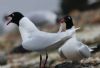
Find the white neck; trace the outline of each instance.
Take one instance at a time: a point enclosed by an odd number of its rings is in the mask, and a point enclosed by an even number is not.
[[[39,31],[37,27],[26,17],[25,17],[21,19],[19,23],[19,30],[21,34],[22,40],[26,40],[27,39],[31,36],[33,32]]]
[[[62,32],[63,28],[63,24],[61,23],[59,28],[58,33],[61,32]]]
[[[61,22],[58,33],[61,32],[62,32],[63,28],[63,24]],[[75,32],[72,37],[76,38],[76,32]],[[73,25],[71,29],[75,29],[75,25],[74,27]],[[70,30],[70,29],[69,28],[69,30]]]
[[[74,32],[73,37],[77,38],[76,37],[76,30],[75,33]],[[75,29],[75,26],[74,26],[70,29]]]
[[[35,24],[31,22],[27,17],[23,17],[20,21],[19,23],[19,27],[23,27],[26,31],[34,31],[32,32],[36,31],[39,31],[38,28],[34,25]]]

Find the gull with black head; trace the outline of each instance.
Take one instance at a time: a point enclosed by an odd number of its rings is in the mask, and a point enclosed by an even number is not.
[[[59,52],[62,57],[69,60],[74,61],[80,61],[81,59],[90,57],[91,54],[96,52],[100,51],[100,45],[98,45],[94,47],[90,47],[86,45],[79,40],[77,39],[76,34],[75,32],[72,37],[73,38],[67,39],[69,40],[66,42],[59,48]],[[66,29],[71,29],[71,28],[75,29],[75,27],[73,23],[72,17],[70,16],[66,16],[62,18],[63,22],[67,23],[66,24]],[[60,30],[62,30],[61,28]],[[61,24],[61,26],[62,26],[62,25]]]

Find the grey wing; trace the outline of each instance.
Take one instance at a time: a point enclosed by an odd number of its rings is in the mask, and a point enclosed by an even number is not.
[[[89,47],[82,43],[81,44],[81,48],[80,46],[79,51],[80,55],[84,58],[86,58],[90,57],[90,51]]]

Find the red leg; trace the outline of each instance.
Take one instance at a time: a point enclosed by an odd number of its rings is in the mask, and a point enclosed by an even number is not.
[[[48,58],[48,53],[46,51],[46,58],[44,64],[44,68],[46,68],[46,66]]]
[[[40,68],[43,68],[41,67],[42,63],[42,55],[40,53]]]

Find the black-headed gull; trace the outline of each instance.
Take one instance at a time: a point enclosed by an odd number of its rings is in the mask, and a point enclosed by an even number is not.
[[[23,17],[25,16],[19,12],[13,12],[13,13],[7,16],[5,16],[5,19],[8,21],[7,26],[9,23],[13,23],[16,24],[19,28],[20,34],[21,32],[22,42],[22,47],[25,49],[31,51],[29,50],[35,51],[39,51],[40,53],[40,68],[41,66],[41,61],[42,59],[41,52],[46,52],[46,60],[44,64],[45,65],[47,61],[48,55],[47,54],[47,50],[55,45],[57,44],[55,43],[58,43],[63,40],[67,40],[72,37],[72,36],[77,29],[73,29],[72,27],[71,29],[64,31],[66,32],[51,33],[41,31],[38,29],[37,28],[27,17]]]
[[[69,40],[65,42],[64,45],[63,45],[59,48],[59,52],[62,57],[66,59],[74,61],[78,61],[84,58],[86,58],[90,57],[91,53],[93,53],[97,51],[100,51],[100,46],[98,45],[97,47],[91,48],[84,44],[76,38],[75,32],[72,37],[73,38],[67,39]],[[75,28],[75,27],[72,20],[71,16],[65,16],[63,19],[63,20],[66,24],[66,29]],[[61,26],[62,26],[62,25],[61,24]],[[61,29],[60,30],[61,32]]]

